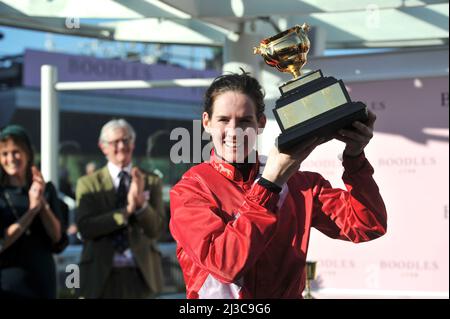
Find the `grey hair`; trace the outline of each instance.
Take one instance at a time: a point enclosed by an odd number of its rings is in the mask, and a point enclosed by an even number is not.
[[[132,126],[124,119],[113,119],[108,122],[102,127],[99,138],[99,143],[103,143],[107,141],[106,139],[106,135],[107,135],[109,131],[111,131],[122,128],[126,130],[131,138],[132,142],[134,143],[136,139],[136,134]]]

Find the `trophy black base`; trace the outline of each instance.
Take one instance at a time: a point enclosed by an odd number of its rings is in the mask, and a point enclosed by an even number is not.
[[[365,122],[367,119],[367,109],[365,104],[361,102],[349,102],[309,120],[289,130],[282,132],[278,137],[276,143],[280,151],[284,151],[313,137],[322,137],[328,140],[332,138],[336,131],[342,128],[351,128],[351,124],[355,121]]]
[[[276,102],[276,107],[273,112],[282,132],[277,139],[277,145],[280,151],[284,151],[313,137],[325,138],[327,140],[332,139],[335,132],[342,128],[351,128],[351,124],[355,121],[365,122],[368,118],[367,108],[364,103],[351,101],[350,97],[342,80],[338,80],[333,77],[323,77],[322,72],[319,70],[307,74],[280,87],[282,95]]]

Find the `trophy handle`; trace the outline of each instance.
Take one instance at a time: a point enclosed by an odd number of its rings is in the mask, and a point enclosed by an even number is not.
[[[259,45],[258,47],[254,47],[253,50],[253,54],[255,54],[262,55],[262,51]]]
[[[300,26],[298,27],[301,28],[304,32],[308,32],[312,29],[311,28],[308,24],[304,23]]]

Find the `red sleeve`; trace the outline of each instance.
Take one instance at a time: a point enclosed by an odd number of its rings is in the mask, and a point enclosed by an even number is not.
[[[317,174],[314,189],[314,206],[312,226],[328,236],[333,238],[337,238],[351,241],[356,243],[368,241],[380,237],[386,233],[387,225],[387,216],[385,206],[377,185],[372,177],[374,172],[373,168],[362,153],[359,157],[354,158],[344,157],[343,165],[345,170],[342,178],[345,184],[347,190],[336,189],[331,187],[330,183]]]
[[[255,184],[240,207],[236,207],[237,218],[227,223],[221,218],[220,205],[212,193],[194,177],[191,178],[184,178],[172,188],[170,196],[171,213],[170,230],[175,240],[194,261],[198,265],[207,271],[219,280],[229,283],[234,282],[254,264],[275,233],[277,220],[276,207],[279,198],[278,194],[271,192],[259,185]]]

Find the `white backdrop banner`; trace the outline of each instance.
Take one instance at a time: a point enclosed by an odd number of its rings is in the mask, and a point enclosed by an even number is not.
[[[308,259],[317,261],[317,279],[314,285],[317,297],[342,298],[355,297],[448,298],[449,291],[449,130],[448,77],[425,78],[376,81],[347,84],[352,99],[364,101],[376,114],[375,135],[366,149],[367,157],[375,169],[375,177],[386,205],[388,214],[388,231],[385,236],[369,243],[356,244],[331,239],[317,231],[313,230],[310,242]],[[318,171],[336,187],[344,188],[341,176],[343,170],[337,155],[342,152],[344,144],[335,140],[318,147],[303,164],[302,170]]]

